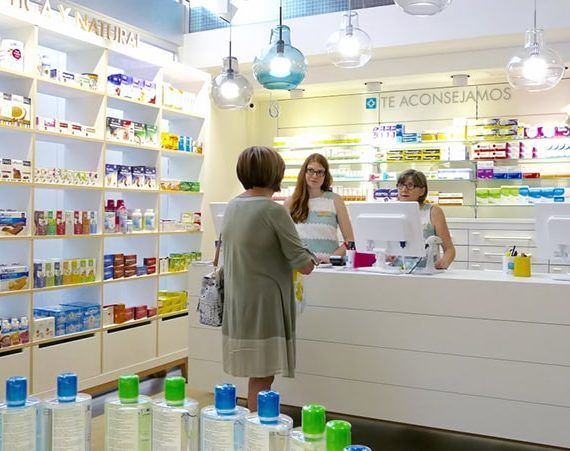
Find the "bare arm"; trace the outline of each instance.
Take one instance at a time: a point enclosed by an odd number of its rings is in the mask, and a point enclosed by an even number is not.
[[[335,194],[334,199],[334,203],[337,215],[338,222],[343,238],[344,242],[354,241],[354,235],[352,227],[347,208],[344,201],[341,196]],[[334,255],[344,255],[346,251],[345,246],[341,246],[335,250]]]
[[[444,252],[442,256],[435,264],[437,269],[447,269],[455,259],[456,252],[451,237],[443,210],[437,206],[433,206],[431,209],[431,221],[434,226],[436,234],[442,241],[443,249]]]

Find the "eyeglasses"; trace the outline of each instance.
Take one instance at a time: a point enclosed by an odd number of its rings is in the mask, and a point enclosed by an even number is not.
[[[316,170],[311,168],[307,168],[305,172],[311,176],[324,177],[326,173],[326,170]]]
[[[407,182],[409,183],[403,183],[397,184],[397,188],[401,190],[402,190],[405,188],[410,191],[418,187],[418,186],[411,182]]]

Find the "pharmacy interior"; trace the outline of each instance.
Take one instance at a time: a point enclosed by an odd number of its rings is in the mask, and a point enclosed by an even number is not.
[[[48,423],[19,417],[22,434],[0,434],[0,449],[55,449],[88,449],[90,398],[76,390],[97,394],[119,383],[120,393],[105,404],[105,449],[205,449],[240,449],[223,440],[241,440],[213,425],[233,423],[219,413],[247,393],[247,381],[223,374],[221,329],[202,325],[196,312],[203,276],[210,273],[218,226],[209,204],[227,202],[241,191],[234,169],[239,153],[250,144],[272,146],[287,163],[278,203],[292,194],[303,160],[314,152],[328,158],[335,191],[350,205],[395,204],[397,174],[412,167],[423,172],[429,181],[427,201],[444,209],[457,254],[450,269],[433,275],[397,274],[342,267],[322,268],[302,280],[304,306],[297,325],[297,377],[275,381],[283,404],[300,407],[315,402],[336,413],[551,446],[569,447],[570,396],[567,389],[570,328],[569,284],[552,276],[570,272],[570,260],[557,253],[568,243],[548,241],[548,219],[561,218],[553,227],[563,228],[569,210],[545,211],[543,234],[537,234],[535,204],[570,203],[570,81],[562,75],[570,54],[570,28],[562,0],[539,0],[539,27],[547,29],[547,44],[563,56],[561,73],[554,70],[557,59],[504,71],[512,56],[525,50],[523,33],[532,22],[534,3],[484,0],[476,7],[466,0],[419,2],[439,5],[440,11],[413,10],[414,0],[361,9],[356,0],[326,14],[283,19],[291,29],[274,28],[273,40],[284,40],[288,66],[272,67],[267,38],[278,17],[280,2],[271,2],[272,17],[259,23],[232,25],[232,47],[227,27],[187,34],[175,41],[146,31],[146,24],[119,21],[109,11],[93,11],[70,2],[0,0],[0,334],[1,422],[8,427],[12,412],[45,412]],[[138,393],[138,378],[179,366],[191,389],[211,393],[217,383],[235,384],[217,387],[220,405],[201,414],[220,448],[201,439],[198,404],[186,399],[183,379],[166,379],[166,395],[152,403]],[[242,449],[283,449],[305,439],[302,430],[290,437],[291,422],[266,423],[236,407],[234,421],[247,423],[245,437],[257,446],[271,428],[280,430],[275,447]],[[336,451],[352,444],[346,422],[332,423],[325,432]],[[325,437],[324,412],[315,406],[307,410],[307,426]],[[523,84],[548,65],[549,75],[539,91]],[[275,414],[276,394],[267,394],[267,410]],[[208,6],[210,13],[224,15],[222,6]],[[342,47],[349,28],[352,48]],[[318,439],[313,446],[298,449],[325,449]],[[523,262],[504,252],[516,249]],[[60,408],[67,402],[78,410]]]

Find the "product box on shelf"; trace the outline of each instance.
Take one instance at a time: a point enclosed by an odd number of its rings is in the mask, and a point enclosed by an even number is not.
[[[55,336],[55,317],[34,317],[32,324],[32,333],[33,341],[37,341],[52,338]]]
[[[106,119],[106,133],[107,139],[117,141],[129,141],[129,130],[127,126],[126,130],[123,126],[123,120],[118,118],[108,117]]]
[[[145,136],[146,140],[145,145],[152,146],[158,146],[158,127],[155,125],[150,124],[146,124],[145,127],[145,131],[146,135]]]
[[[106,164],[105,167],[105,186],[108,187],[118,187],[118,165],[112,164]]]
[[[146,318],[148,314],[148,309],[147,305],[138,305],[140,306],[135,306],[135,312],[134,319],[136,320]]]
[[[145,188],[146,186],[146,180],[145,176],[146,168],[145,166],[133,166],[132,169],[132,178],[131,183],[133,187],[140,188]]]
[[[99,305],[97,304],[86,302],[81,302],[77,301],[79,302],[62,303],[62,306],[68,306],[78,308],[82,311],[81,317],[82,325],[82,330],[89,330],[99,328],[101,324],[101,310]]]
[[[8,265],[0,265],[0,292],[24,290],[28,287],[29,270],[27,265],[10,264]]]
[[[25,235],[27,232],[27,215],[25,211],[0,210],[0,236],[12,236]]]
[[[0,43],[0,66],[13,70],[24,71],[24,45],[22,41],[4,38]]]
[[[138,122],[133,122],[133,140],[135,143],[140,145],[144,145],[146,141],[146,128],[145,124]]]
[[[131,187],[132,185],[132,178],[131,167],[129,166],[122,165],[118,165],[118,187],[124,188]]]
[[[104,327],[107,326],[114,324],[114,306],[112,305],[106,305],[103,307],[102,314],[102,324]]]
[[[157,189],[157,185],[156,168],[154,167],[145,167],[145,187],[148,189]]]
[[[28,128],[31,126],[31,99],[27,97],[8,93],[0,93],[0,123],[6,125],[16,126]]]
[[[121,74],[120,81],[120,96],[126,98],[132,98],[132,91],[133,77],[129,75],[125,74]]]
[[[143,97],[142,101],[146,103],[152,104],[156,104],[156,83],[152,82],[153,81],[144,80]]]

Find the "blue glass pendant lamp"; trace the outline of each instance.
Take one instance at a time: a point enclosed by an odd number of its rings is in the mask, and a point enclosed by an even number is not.
[[[255,58],[252,68],[254,75],[258,82],[267,89],[274,90],[289,90],[294,89],[304,80],[307,70],[307,63],[303,54],[297,49],[291,45],[290,32],[290,28],[282,24],[282,4],[280,4],[279,25],[272,29],[269,46],[262,50],[260,55]]]
[[[214,103],[218,108],[225,109],[239,109],[247,107],[250,103],[253,91],[251,84],[243,75],[239,74],[238,59],[232,56],[231,23],[230,24],[229,56],[223,58],[223,67],[221,73],[212,80],[210,95]]]

